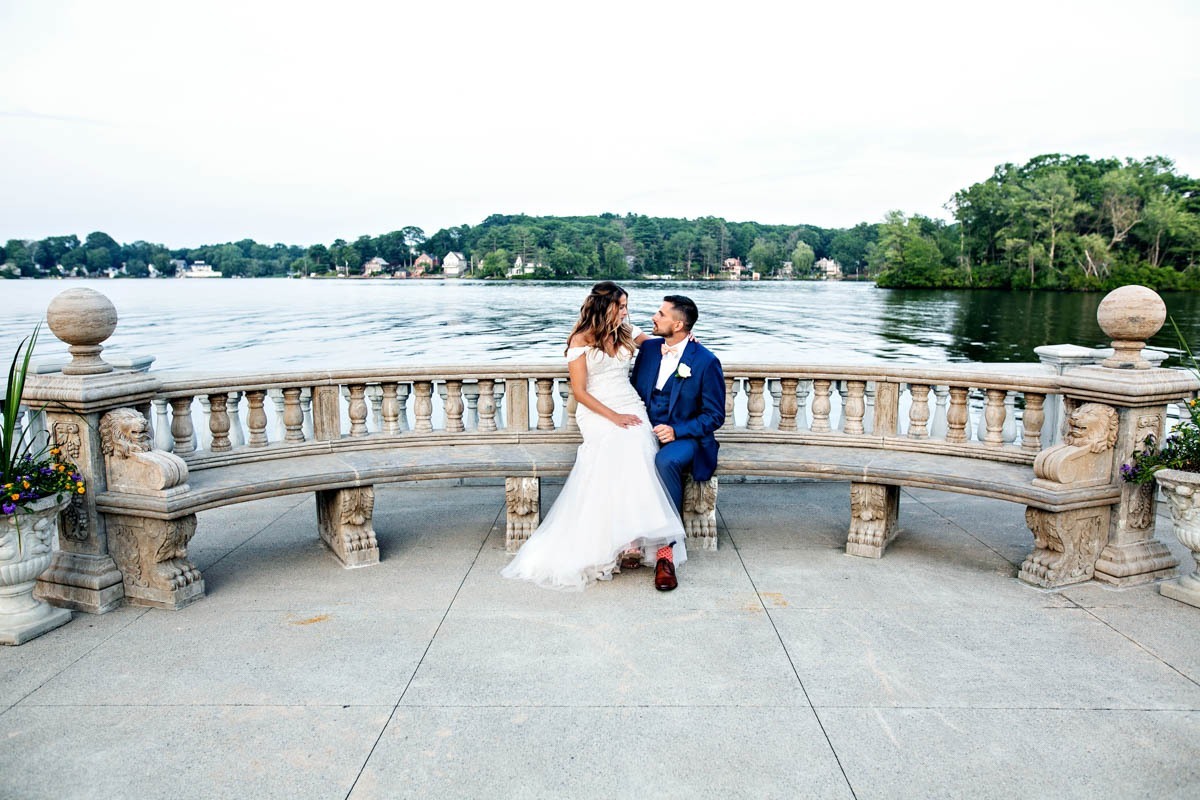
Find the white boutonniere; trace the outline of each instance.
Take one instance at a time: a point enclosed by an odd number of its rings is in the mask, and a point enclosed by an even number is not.
[[[681,362],[678,366],[675,374],[680,379],[687,379],[692,373],[690,366]]]

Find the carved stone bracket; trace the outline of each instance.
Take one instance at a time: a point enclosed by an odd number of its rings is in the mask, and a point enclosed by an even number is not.
[[[515,553],[537,528],[541,520],[540,495],[540,477],[508,477],[505,483],[505,491],[507,515],[505,546],[508,553]]]
[[[1034,460],[1035,486],[1057,488],[1067,485],[1075,487],[1102,485],[1110,482],[1112,469],[1112,453],[1118,434],[1118,414],[1111,406],[1095,403],[1087,403],[1071,410],[1068,419],[1068,428],[1063,443],[1043,450]]]
[[[686,537],[699,543],[700,549],[716,551],[718,545],[716,507],[718,492],[718,480],[715,475],[707,481],[695,482],[689,474],[685,480],[683,491],[683,509],[682,518]]]
[[[317,491],[318,525],[321,539],[347,569],[372,565],[379,563],[379,550],[375,532],[372,525],[374,498],[373,486]]]
[[[1030,507],[1026,512],[1026,522],[1035,537],[1035,548],[1021,565],[1018,578],[1034,585],[1049,588],[1087,581],[1093,577],[1096,562],[1108,539],[1110,507],[1102,507],[1053,513]]]
[[[890,485],[852,483],[850,492],[851,504],[851,522],[845,551],[849,555],[873,558],[881,558],[887,546],[898,533],[899,487]]]
[[[110,551],[122,574],[126,600],[129,604],[172,609],[179,609],[203,597],[205,588],[201,573],[188,559],[187,546],[196,529],[196,516],[192,514],[175,520],[162,520],[110,514],[107,518]]]

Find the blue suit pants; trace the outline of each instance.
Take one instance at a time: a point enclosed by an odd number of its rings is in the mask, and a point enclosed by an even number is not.
[[[661,447],[656,455],[655,462],[657,471],[668,493],[682,518],[683,508],[683,476],[688,472],[697,452],[697,441],[693,439],[678,439]]]

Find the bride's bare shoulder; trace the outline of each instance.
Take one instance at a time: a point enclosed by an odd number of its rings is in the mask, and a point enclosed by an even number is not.
[[[577,333],[571,337],[568,343],[569,348],[594,346],[595,342],[591,337],[583,333]]]

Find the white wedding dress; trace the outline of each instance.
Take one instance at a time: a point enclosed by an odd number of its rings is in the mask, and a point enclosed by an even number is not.
[[[662,485],[654,461],[659,445],[651,430],[644,403],[628,380],[634,354],[624,351],[613,357],[594,347],[569,348],[566,359],[587,358],[587,392],[616,412],[641,416],[643,424],[623,429],[579,404],[575,417],[583,437],[575,464],[550,512],[501,574],[507,578],[528,580],[542,587],[578,591],[597,580],[609,580],[617,570],[618,556],[632,545],[643,549],[643,563],[654,566],[657,547],[674,542],[673,559],[677,566],[686,561],[683,527],[674,505]]]

